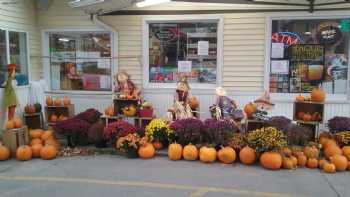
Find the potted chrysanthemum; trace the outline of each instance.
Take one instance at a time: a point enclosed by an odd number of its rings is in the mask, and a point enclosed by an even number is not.
[[[149,141],[150,143],[151,141],[156,149],[161,149],[169,144],[169,139],[172,139],[173,133],[166,121],[165,121],[161,119],[154,119],[146,126],[145,131],[145,135]]]
[[[118,138],[117,142],[116,143],[116,149],[121,151],[125,153],[128,158],[137,158],[138,156],[138,148],[147,142],[146,138],[142,138],[136,133],[131,133],[123,137]]]

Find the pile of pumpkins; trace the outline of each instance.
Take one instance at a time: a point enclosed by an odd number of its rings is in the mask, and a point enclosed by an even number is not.
[[[38,113],[42,111],[42,107],[41,104],[37,103],[33,104],[35,105],[29,104],[27,104],[24,109],[25,113],[30,114]]]
[[[322,120],[322,116],[320,112],[312,112],[314,113],[300,111],[300,112],[297,113],[297,116],[298,120],[301,120],[305,122],[316,121],[320,121]]]
[[[57,154],[61,147],[54,134],[51,130],[44,131],[40,129],[29,130],[31,140],[29,145],[22,145],[17,148],[15,154],[17,160],[22,161],[27,161],[32,159],[33,158],[40,158],[44,160],[51,160],[55,158]],[[0,161],[4,161],[8,159],[10,159],[11,156],[10,149],[0,143]]]
[[[54,123],[65,120],[68,118],[66,116],[62,114],[60,115],[59,116],[54,113],[52,114],[51,114],[50,118],[50,122],[53,123]]]
[[[316,87],[318,88],[315,88],[311,91],[310,96],[306,97],[300,94],[294,99],[298,102],[310,101],[314,102],[323,103],[325,101],[326,97],[326,92],[320,87]]]
[[[66,106],[66,107],[70,105],[71,103],[71,101],[69,97],[65,95],[63,99],[57,98],[55,98],[55,99],[50,96],[47,96],[45,100],[47,106]]]
[[[21,118],[20,117],[16,117],[10,120],[6,120],[4,126],[6,130],[16,129],[24,127],[23,126],[23,122]]]

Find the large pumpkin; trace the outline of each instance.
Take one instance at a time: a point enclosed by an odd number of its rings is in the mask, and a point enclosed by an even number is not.
[[[41,158],[45,160],[50,160],[55,158],[57,153],[57,151],[55,147],[51,145],[46,145],[41,149],[40,154]]]
[[[336,166],[336,170],[339,171],[345,171],[347,169],[348,165],[348,161],[346,157],[342,155],[335,155],[333,156],[332,156],[330,160],[331,160],[331,164],[332,163]]]
[[[260,160],[260,164],[265,168],[271,170],[276,170],[281,168],[282,164],[282,156],[277,152],[265,152],[261,155]]]
[[[218,158],[218,160],[225,164],[229,164],[233,163],[236,159],[236,153],[234,149],[230,147],[224,147],[220,149],[217,154]]]
[[[69,97],[68,96],[64,96],[63,101],[63,105],[65,106],[69,106],[71,103],[71,101]]]
[[[54,105],[57,106],[62,106],[62,100],[60,98],[56,98],[54,101]]]
[[[333,146],[338,146],[336,141],[333,139],[329,139],[325,144],[324,149],[328,149],[326,148]]]
[[[52,106],[54,103],[53,99],[51,99],[53,98],[49,96],[47,97],[46,98],[46,105],[48,106]]]
[[[306,157],[311,158],[318,158],[319,156],[319,149],[317,147],[313,146],[308,146],[304,147],[304,153]]]
[[[242,163],[245,164],[249,165],[255,163],[255,162],[257,158],[257,156],[255,150],[247,146],[242,149],[241,150],[239,154],[239,158]]]
[[[318,160],[315,158],[309,158],[306,165],[308,168],[317,168],[319,164]]]
[[[40,152],[43,147],[43,145],[41,144],[35,144],[31,146],[32,150],[32,156],[35,157],[40,157]]]
[[[200,105],[198,99],[195,97],[191,97],[189,100],[189,104],[192,110],[193,109],[197,109],[199,106]]]
[[[326,158],[330,158],[335,155],[342,155],[342,149],[338,148],[340,147],[338,146],[334,145],[336,146],[327,146],[327,147],[324,151],[324,156],[325,154]]]
[[[314,88],[311,92],[311,100],[315,102],[324,102],[326,97],[326,94],[324,90],[320,88]]]
[[[180,160],[182,156],[182,151],[183,149],[181,145],[176,143],[173,143],[169,145],[168,150],[168,156],[170,160]]]
[[[29,131],[30,138],[34,139],[35,138],[41,138],[42,133],[43,135],[43,130],[41,129],[33,129]]]
[[[193,161],[198,159],[198,153],[199,155],[197,147],[191,144],[188,145],[186,145],[183,149],[183,157],[184,159],[189,161]]]
[[[201,147],[199,151],[199,157],[200,161],[201,161],[205,163],[211,163],[215,161],[217,157],[217,150],[216,152],[215,148],[209,147],[203,146],[205,147]]]
[[[14,128],[21,128],[23,126],[23,122],[22,122],[21,118],[17,117],[14,119]]]
[[[249,118],[253,116],[253,115],[256,111],[257,109],[256,105],[251,102],[247,104],[246,104],[244,108],[244,112],[246,113],[247,117],[249,117]]]
[[[335,173],[336,171],[336,166],[334,164],[330,163],[325,163],[323,166],[323,168],[324,172],[329,173]]]
[[[344,146],[342,149],[343,155],[347,157],[348,160],[350,160],[350,146]]]
[[[141,158],[146,159],[150,159],[150,158],[154,157],[155,153],[155,149],[151,143],[147,143],[143,145],[138,149],[138,153],[140,157]]]
[[[4,161],[10,158],[10,149],[7,147],[3,145],[2,144],[0,141],[0,161]]]
[[[10,129],[14,129],[15,127],[14,120],[13,119],[11,120],[7,120],[5,123],[5,129],[10,130]]]
[[[26,145],[21,145],[23,146],[18,147],[16,151],[16,158],[21,161],[26,161],[31,159],[32,157],[32,151],[31,147],[30,147]]]

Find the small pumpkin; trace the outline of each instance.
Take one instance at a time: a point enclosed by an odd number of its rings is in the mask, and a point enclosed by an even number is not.
[[[296,163],[295,165],[292,159],[288,157],[284,157],[283,160],[282,164],[283,168],[288,169],[295,169],[296,167]]]
[[[297,117],[299,120],[303,120],[303,118],[305,114],[305,112],[299,112],[297,113]]]
[[[4,161],[9,159],[10,157],[10,150],[7,146],[3,145],[0,141],[0,161]]]
[[[105,110],[105,115],[110,116],[114,116],[114,110],[113,106],[108,106]]]
[[[298,162],[298,161],[297,157],[293,156],[290,157],[292,161],[294,166],[297,166]]]
[[[175,143],[170,144],[168,148],[168,155],[169,159],[174,161],[179,160],[181,159],[182,155],[183,148],[182,147],[179,143],[178,145],[175,141]]]
[[[45,141],[44,140],[44,145],[51,145],[55,147],[57,151],[61,150],[61,144],[56,140],[52,138],[53,139],[49,139]]]
[[[225,164],[229,164],[233,163],[236,159],[236,153],[234,149],[230,147],[224,147],[220,149],[217,153],[218,160]]]
[[[128,105],[130,106],[126,106],[122,108],[123,114],[128,117],[132,117],[136,115],[137,111],[137,109],[135,105]]]
[[[155,149],[157,150],[161,150],[163,148],[163,144],[159,141],[155,141],[152,143]]]
[[[21,145],[23,146],[19,146],[16,151],[16,158],[21,161],[26,161],[31,159],[32,157],[32,150],[30,146],[26,145]]]
[[[328,163],[328,161],[324,159],[320,159],[322,160],[319,160],[319,168],[322,169],[323,169],[324,164]]]
[[[298,165],[301,167],[304,167],[306,165],[307,161],[307,157],[303,154],[302,154],[297,157],[298,161]]]
[[[62,100],[60,98],[56,98],[54,101],[54,105],[57,106],[62,106]]]
[[[191,144],[188,145],[186,145],[183,149],[183,157],[184,159],[189,161],[193,161],[198,159],[198,153],[199,155],[197,147]]]
[[[10,130],[10,129],[14,129],[15,127],[14,120],[13,119],[11,120],[7,120],[5,123],[5,129]]]
[[[336,145],[332,146],[326,146],[328,147],[324,150],[324,154],[328,159],[334,156],[335,155],[342,155],[342,149],[338,148],[340,147]]]
[[[32,146],[36,144],[41,144],[42,146],[43,142],[40,138],[35,138],[31,140],[30,145]]]
[[[323,166],[323,168],[324,172],[329,173],[335,173],[336,171],[336,166],[334,164],[330,163],[325,163]]]
[[[31,146],[32,150],[32,156],[35,157],[40,157],[40,152],[43,147],[43,145],[41,144],[35,144]]]
[[[14,128],[21,128],[23,126],[23,122],[22,122],[21,118],[17,117],[14,119]]]
[[[326,97],[326,94],[324,90],[319,87],[315,88],[311,91],[311,100],[315,102],[324,102]]]
[[[249,119],[250,118],[254,115],[253,114],[257,111],[257,109],[256,105],[251,102],[247,104],[244,106],[244,111]]]
[[[201,161],[205,163],[211,163],[215,161],[217,157],[217,150],[216,152],[215,148],[203,146],[203,147],[200,148],[199,153],[199,157],[200,161]]]
[[[303,120],[303,121],[307,122],[312,121],[312,115],[311,117],[310,113],[306,113],[305,115],[304,113]]]
[[[335,155],[333,156],[332,156],[330,160],[331,160],[331,163],[335,165],[337,171],[345,171],[347,169],[348,165],[348,161],[346,157],[342,155]]]
[[[283,147],[281,150],[281,154],[286,157],[290,157],[292,154],[292,150],[288,147]]]
[[[49,130],[47,130],[43,132],[41,136],[41,138],[44,142],[45,141],[49,139],[53,139],[54,138],[54,134],[53,131]]]
[[[250,165],[256,162],[257,156],[255,150],[247,146],[242,149],[241,150],[239,154],[239,158],[242,163],[248,165]]]
[[[154,157],[155,153],[155,149],[153,145],[151,143],[147,143],[143,145],[138,149],[138,153],[140,157],[140,158],[145,159],[149,159],[153,157]]]
[[[55,158],[57,154],[57,151],[55,147],[51,145],[46,145],[41,149],[40,153],[40,157],[45,160],[51,160]]]
[[[305,101],[305,97],[303,95],[299,94],[300,95],[296,96],[296,100],[297,102],[301,102]]]
[[[309,168],[317,168],[318,167],[318,163],[319,163],[317,159],[315,158],[309,158],[307,161],[306,167],[307,166]]]
[[[41,129],[33,129],[29,131],[30,138],[32,139],[37,138],[41,138],[42,133],[43,135],[43,130]]]
[[[191,109],[197,109],[199,106],[200,105],[198,99],[195,97],[190,97],[189,101],[189,105]]]
[[[58,121],[58,118],[56,114],[52,114],[50,118],[50,121],[53,122],[53,123]]]
[[[271,170],[276,170],[281,168],[282,166],[282,157],[279,153],[275,152],[265,152],[261,155],[260,160],[260,164],[265,168]]]
[[[35,107],[33,105],[27,104],[24,109],[25,113],[30,114],[36,113],[35,112]]]
[[[52,98],[53,97],[47,96],[46,99],[46,105],[49,106],[53,106],[54,102]]]
[[[304,153],[307,158],[318,158],[319,156],[319,149],[315,146],[305,146],[304,149]]]
[[[69,106],[71,103],[71,101],[69,97],[68,96],[64,96],[63,101],[63,105],[65,106]]]
[[[343,155],[347,157],[348,160],[350,160],[350,146],[344,146],[342,149]]]

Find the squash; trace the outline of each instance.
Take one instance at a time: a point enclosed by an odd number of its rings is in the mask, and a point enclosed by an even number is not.
[[[324,90],[319,87],[318,88],[314,88],[311,92],[311,100],[314,102],[324,102],[326,97],[326,94]]]
[[[318,163],[319,163],[317,159],[315,158],[309,158],[307,161],[306,167],[307,166],[309,168],[317,168],[318,167]]]
[[[42,107],[40,103],[35,103],[34,105],[35,111],[36,113],[40,113],[42,111]]]
[[[54,102],[52,98],[53,97],[47,96],[46,99],[46,105],[49,106],[53,106]]]
[[[288,157],[284,157],[282,161],[282,164],[283,168],[288,169],[294,169],[296,168],[296,164],[294,164],[294,162],[292,158]]]
[[[14,129],[15,127],[14,120],[7,120],[5,123],[5,129],[10,130],[10,129]]]
[[[179,143],[178,145],[175,141],[175,143],[170,144],[168,148],[168,155],[169,159],[174,161],[179,160],[181,159],[182,155],[183,148],[182,147]]]
[[[58,119],[57,115],[53,114],[52,114],[50,118],[50,121],[54,123],[58,121]]]
[[[159,141],[155,141],[152,143],[155,149],[157,150],[161,150],[163,148],[163,144]]]
[[[189,101],[189,105],[191,109],[197,109],[199,106],[200,105],[198,99],[197,98],[193,96],[194,97],[190,97]]]
[[[43,135],[43,130],[41,129],[33,129],[29,131],[29,135],[31,139],[37,138],[41,138],[42,133]]]
[[[36,144],[41,144],[42,146],[43,142],[40,138],[35,138],[31,140],[30,145],[32,146]]]
[[[335,155],[333,156],[332,156],[330,160],[331,160],[331,163],[335,165],[337,171],[345,171],[347,169],[348,165],[348,161],[346,157],[342,155]]]
[[[134,117],[136,115],[137,111],[137,109],[135,105],[128,105],[130,106],[126,106],[122,108],[123,114],[128,117]]]
[[[138,149],[138,153],[140,157],[140,158],[145,159],[149,159],[153,157],[154,157],[155,153],[155,149],[151,143],[147,143],[143,145]]]
[[[347,157],[348,160],[350,160],[350,146],[344,146],[342,149],[343,154],[346,158]]]
[[[71,101],[69,97],[68,96],[64,96],[63,101],[63,105],[67,107],[68,106],[71,104]]]
[[[335,173],[336,171],[336,166],[334,164],[330,163],[325,163],[323,166],[323,168],[324,172],[329,173]]]
[[[342,155],[342,149],[339,148],[339,146],[326,146],[328,147],[324,150],[324,154],[328,159],[335,155]]]
[[[307,158],[318,158],[319,156],[319,149],[317,147],[313,146],[307,146],[305,147],[304,148],[304,153]]]
[[[296,96],[296,100],[297,102],[301,102],[305,101],[305,97],[303,95],[299,94],[300,95]]]
[[[24,109],[25,113],[30,114],[36,113],[35,112],[35,107],[33,105],[27,104]]]
[[[199,153],[199,157],[200,161],[201,161],[205,163],[211,163],[215,161],[217,157],[217,150],[216,152],[215,148],[203,146],[203,147],[200,148]]]
[[[230,147],[222,147],[217,153],[218,160],[225,164],[229,164],[233,163],[236,159],[236,153],[234,149]]]
[[[10,155],[10,150],[7,146],[3,145],[0,141],[0,161],[4,161],[9,159],[11,154]]]
[[[31,159],[32,157],[32,151],[31,147],[30,147],[27,145],[21,145],[23,146],[19,146],[16,151],[16,158],[21,161],[26,161]]]
[[[308,122],[312,120],[312,115],[311,117],[310,113],[306,113],[306,115],[305,113],[302,120],[306,122]]]
[[[35,157],[40,157],[40,152],[43,147],[43,145],[41,144],[35,144],[31,146],[32,152],[32,156]]]
[[[302,154],[297,157],[298,161],[298,165],[301,167],[304,167],[306,165],[307,161],[307,157],[303,154]]]
[[[22,120],[20,119],[22,118],[16,117],[14,120],[14,128],[22,128],[23,124]]]
[[[254,115],[253,114],[257,111],[257,109],[256,105],[251,102],[247,104],[244,106],[244,111],[249,119],[250,118]]]
[[[324,164],[328,163],[328,161],[324,159],[320,159],[322,160],[319,160],[319,168],[322,169],[323,169]]]
[[[183,157],[184,159],[189,161],[193,161],[198,159],[198,153],[199,155],[197,147],[191,144],[188,145],[186,145],[183,149]]]
[[[44,160],[51,160],[55,158],[57,154],[57,151],[55,147],[51,145],[46,145],[41,149],[40,153],[40,157]]]
[[[247,146],[243,148],[242,148],[239,154],[239,158],[242,163],[248,165],[250,165],[256,162],[257,156],[255,150]]]
[[[62,100],[60,98],[56,98],[54,101],[54,105],[57,106],[62,106]]]
[[[282,156],[277,152],[264,152],[260,157],[260,164],[265,168],[271,170],[276,170],[281,168],[282,166]]]

